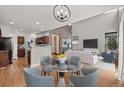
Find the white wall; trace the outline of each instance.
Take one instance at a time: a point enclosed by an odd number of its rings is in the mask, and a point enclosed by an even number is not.
[[[109,13],[98,15],[94,17],[83,20],[79,22],[73,23],[72,26],[72,36],[78,36],[79,38],[78,42],[79,42],[78,50],[79,49],[83,49],[83,39],[96,39],[97,37],[98,41],[98,50],[99,48],[100,52],[104,52],[105,48],[105,33],[110,32],[114,32],[118,31],[118,14],[117,10]]]

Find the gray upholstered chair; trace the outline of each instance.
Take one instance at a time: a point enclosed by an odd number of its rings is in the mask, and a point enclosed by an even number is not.
[[[43,56],[45,57],[41,57],[41,59],[40,63],[42,67],[42,75],[45,75],[47,73],[49,76],[50,72],[52,72],[52,71],[57,69],[57,65],[53,65],[52,62],[53,61],[51,57],[49,56]]]
[[[99,69],[98,68],[94,68],[92,69],[87,69],[86,71],[86,69],[80,72],[83,74],[84,75],[78,76],[72,76],[70,79],[70,85],[72,85],[76,87],[96,87],[97,86],[97,82],[99,78]],[[82,72],[83,72],[84,73],[82,73]]]
[[[40,75],[41,71],[41,67],[39,65],[38,67],[26,68],[28,67],[24,68],[24,75],[26,83],[27,86],[30,87],[54,87],[54,77],[50,76],[42,76]]]
[[[69,70],[73,70],[72,71],[77,73],[79,76],[80,72],[80,58],[76,56],[71,56],[71,57],[67,59],[67,63],[68,65],[67,69]]]

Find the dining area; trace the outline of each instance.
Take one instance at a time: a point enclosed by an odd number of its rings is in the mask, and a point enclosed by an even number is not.
[[[25,67],[24,70],[24,76],[27,88],[28,87],[90,87],[97,86],[97,82],[99,74],[99,70],[98,67],[89,65],[88,68],[82,63],[80,62],[80,58],[77,56],[72,56],[68,57],[64,54],[60,54],[58,55],[48,56],[44,56],[40,58],[40,65],[32,67]]]

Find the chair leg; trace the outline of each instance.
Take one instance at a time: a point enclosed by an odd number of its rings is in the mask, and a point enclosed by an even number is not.
[[[44,65],[41,65],[42,71],[41,69],[42,73],[41,71],[41,76],[45,76]]]
[[[57,70],[57,81],[59,81],[59,72]]]
[[[44,76],[44,70],[42,68],[41,76]]]
[[[77,74],[78,77],[80,75],[80,71],[78,71]]]
[[[46,75],[46,71],[44,71],[44,77]]]
[[[48,76],[52,75],[50,74],[52,73],[48,72]]]
[[[71,72],[72,77],[73,76],[73,72]]]

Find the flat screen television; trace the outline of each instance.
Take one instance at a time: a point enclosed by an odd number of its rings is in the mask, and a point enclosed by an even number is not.
[[[98,40],[96,39],[86,39],[88,40],[83,40],[83,48],[98,48]]]

